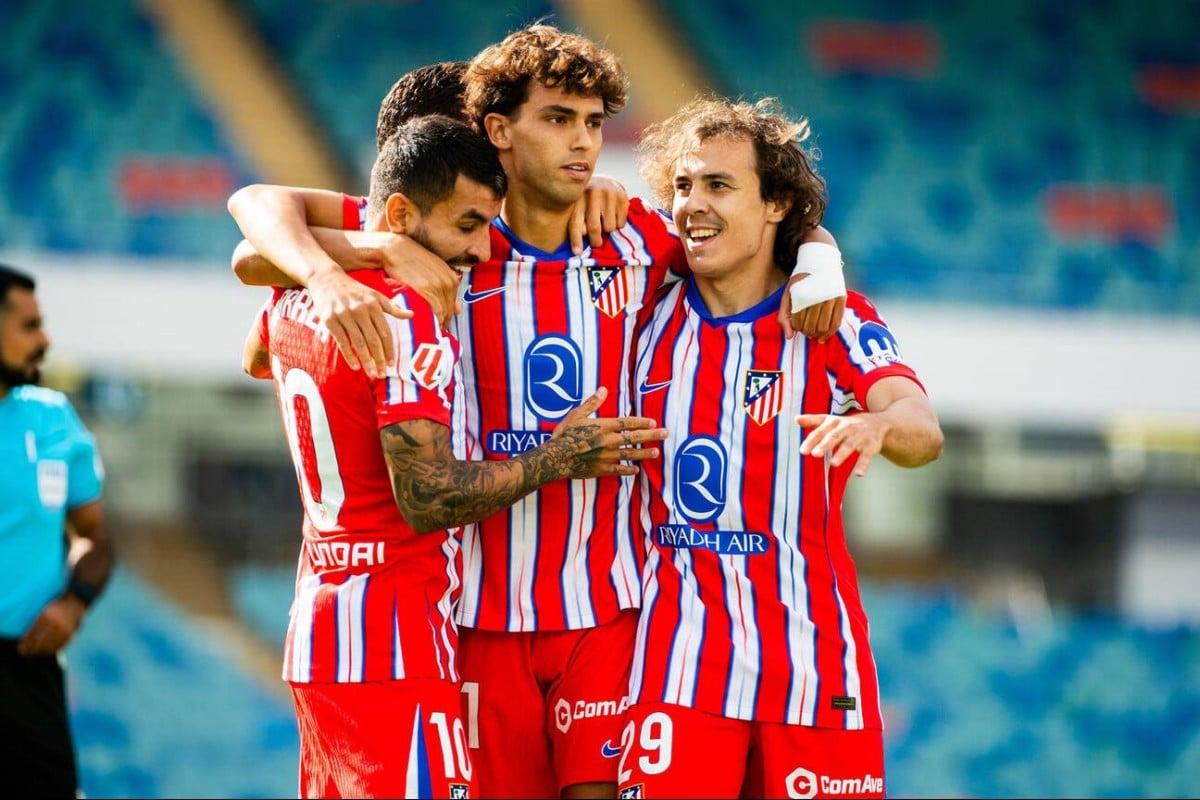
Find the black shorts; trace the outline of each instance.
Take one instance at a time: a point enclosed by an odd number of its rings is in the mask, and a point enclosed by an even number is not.
[[[57,656],[31,658],[17,655],[15,639],[0,638],[0,775],[4,776],[6,794],[19,797],[76,797],[78,785],[76,761],[67,712],[64,675]]]

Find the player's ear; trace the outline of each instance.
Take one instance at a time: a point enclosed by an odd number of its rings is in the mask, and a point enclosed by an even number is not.
[[[767,199],[765,203],[768,222],[779,223],[786,217],[792,206],[792,198],[782,197],[781,198]]]
[[[494,112],[486,115],[483,122],[485,132],[492,143],[497,149],[504,150],[512,148],[509,129],[510,121],[507,116]]]
[[[386,201],[385,210],[385,217],[389,230],[394,233],[406,234],[415,220],[416,206],[405,194],[397,192],[390,195]]]

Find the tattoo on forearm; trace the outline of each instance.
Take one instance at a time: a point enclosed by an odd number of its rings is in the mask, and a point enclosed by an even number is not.
[[[571,426],[538,447],[509,460],[497,461],[458,461],[452,454],[448,428],[430,420],[412,420],[382,428],[381,439],[390,472],[395,499],[406,519],[416,530],[429,531],[465,524],[495,514],[548,483],[559,479],[595,476],[603,461],[599,440],[602,435],[600,426],[591,421]]]

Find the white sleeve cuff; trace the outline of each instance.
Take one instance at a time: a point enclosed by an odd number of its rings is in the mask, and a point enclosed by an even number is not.
[[[807,277],[793,284],[790,289],[790,294],[793,313],[816,304],[847,295],[842,268],[843,264],[840,252],[835,246],[819,242],[803,243],[798,249],[796,266],[791,275],[807,273]]]

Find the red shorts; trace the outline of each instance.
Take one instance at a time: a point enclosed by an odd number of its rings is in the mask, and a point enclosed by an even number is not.
[[[628,684],[638,617],[637,610],[630,610],[595,628],[574,631],[498,632],[460,628],[459,666],[462,679],[464,709],[471,741],[476,786],[482,797],[558,797],[563,788],[579,783],[616,782],[619,740],[628,704]]]
[[[300,744],[300,797],[361,798],[468,798],[473,792],[472,770],[461,712],[460,685],[446,681],[413,679],[384,682],[354,683],[290,684],[298,721]]]
[[[882,730],[848,730],[737,720],[669,704],[638,704],[630,709],[622,738],[622,754],[619,766],[620,798],[704,797],[709,798],[884,798],[883,745]]]

